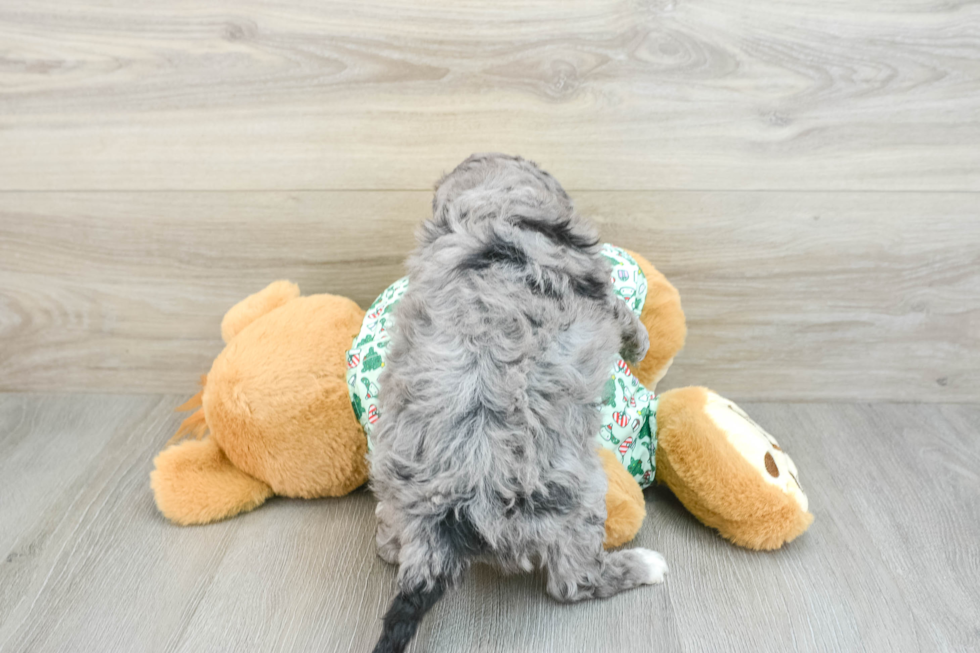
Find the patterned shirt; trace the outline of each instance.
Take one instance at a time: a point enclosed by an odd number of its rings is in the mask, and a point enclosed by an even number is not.
[[[655,471],[656,429],[656,411],[658,399],[633,376],[626,362],[617,355],[613,361],[600,400],[601,425],[597,438],[598,445],[613,451],[641,487],[652,485]],[[347,355],[347,381],[353,409],[368,438],[368,449],[371,450],[371,435],[380,416],[379,407],[381,390],[378,379],[385,364],[386,349],[390,341],[390,331],[395,315],[395,307],[408,288],[408,278],[404,277],[392,284],[378,297],[367,311],[360,331]],[[647,292],[646,277],[634,259],[623,249],[604,243],[602,253],[612,266],[612,281],[615,292],[638,316],[642,311]]]

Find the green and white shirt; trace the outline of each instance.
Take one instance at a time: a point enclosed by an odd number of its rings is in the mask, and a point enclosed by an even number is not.
[[[652,484],[655,472],[656,428],[656,411],[658,399],[633,376],[626,362],[617,356],[613,362],[601,399],[601,427],[597,436],[598,444],[613,451],[642,488]],[[360,331],[347,355],[347,380],[353,409],[367,436],[370,451],[372,431],[379,418],[380,389],[378,379],[383,369],[396,305],[408,289],[408,278],[404,277],[388,287],[375,301],[367,311]],[[647,282],[644,274],[634,259],[623,249],[604,243],[602,253],[612,265],[612,281],[615,292],[637,315],[641,313],[647,293]]]

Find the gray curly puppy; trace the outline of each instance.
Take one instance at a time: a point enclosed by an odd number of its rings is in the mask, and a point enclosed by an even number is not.
[[[613,294],[609,266],[600,254],[596,230],[575,212],[569,197],[555,179],[529,161],[503,154],[472,155],[437,185],[432,216],[420,229],[417,248],[409,262],[409,288],[399,304],[381,385],[384,389],[371,462],[371,485],[378,499],[378,550],[386,560],[399,563],[399,592],[387,613],[375,652],[404,651],[423,616],[474,560],[490,561],[506,571],[546,569],[548,593],[561,602],[606,597],[639,585],[661,582],[667,567],[661,554],[643,549],[603,551],[606,481],[595,447],[599,424],[598,399],[617,350],[627,360],[641,360],[649,345],[647,333],[632,311]]]

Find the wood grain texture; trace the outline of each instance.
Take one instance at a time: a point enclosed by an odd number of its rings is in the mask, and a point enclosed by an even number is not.
[[[504,577],[478,566],[428,616],[411,651],[452,652],[602,650],[623,652],[740,651],[759,653],[790,651],[976,651],[980,618],[980,561],[974,544],[980,535],[980,407],[973,405],[856,405],[767,403],[744,406],[794,456],[817,521],[803,537],[774,553],[753,553],[730,546],[692,518],[666,490],[647,491],[648,517],[635,543],[662,551],[671,566],[665,585],[635,590],[608,600],[565,606],[547,599],[540,576]],[[377,559],[373,547],[373,499],[367,491],[323,501],[274,500],[253,513],[207,527],[178,528],[164,521],[155,510],[147,481],[153,455],[176,426],[175,396],[40,396],[0,395],[0,651],[14,653],[60,651],[352,652],[369,650],[380,630],[379,619],[394,592],[394,569]]]
[[[967,0],[891,2],[699,0],[585,0],[538,2],[293,0],[158,0],[136,3],[87,0],[66,11],[60,1],[0,2],[0,190],[103,189],[422,189],[472,151],[503,150],[537,159],[572,189],[643,189],[980,190],[980,5]]]
[[[647,255],[679,288],[689,322],[689,340],[661,388],[701,383],[740,399],[980,401],[980,196],[971,193],[573,192],[581,213],[597,219],[604,238]],[[220,349],[219,319],[233,303],[280,277],[295,280],[306,293],[327,292],[348,295],[365,307],[403,271],[403,259],[413,244],[413,229],[429,212],[429,192],[114,193],[2,193],[0,211],[0,388],[8,390],[86,390],[190,393]]]

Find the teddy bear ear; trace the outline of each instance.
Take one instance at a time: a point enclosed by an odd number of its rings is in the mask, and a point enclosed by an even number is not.
[[[262,290],[242,300],[233,306],[225,315],[222,321],[221,328],[222,337],[226,345],[236,335],[255,320],[301,295],[297,284],[284,280],[280,280],[272,283]]]

